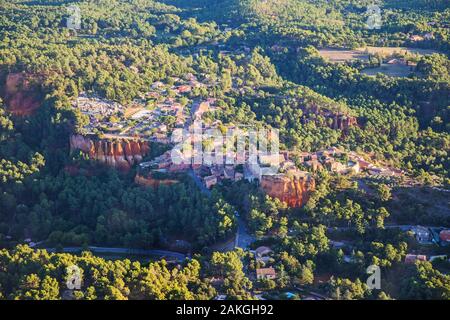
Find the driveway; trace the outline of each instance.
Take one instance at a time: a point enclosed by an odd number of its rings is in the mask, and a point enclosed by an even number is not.
[[[256,241],[256,238],[249,233],[245,222],[241,217],[237,217],[238,227],[238,228],[235,240],[235,248],[241,248],[245,250],[248,250],[251,244],[255,241]]]

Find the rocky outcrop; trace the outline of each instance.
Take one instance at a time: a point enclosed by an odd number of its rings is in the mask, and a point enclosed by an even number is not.
[[[7,76],[1,93],[8,111],[17,116],[27,116],[33,114],[34,111],[40,107],[42,98],[41,89],[39,84],[40,82],[39,77],[23,73],[12,73]]]
[[[290,176],[282,174],[270,176],[263,176],[261,179],[260,186],[264,192],[273,198],[276,198],[286,203],[291,207],[303,207],[309,199],[312,193],[315,189],[315,180],[311,175],[305,172],[301,172],[303,173]]]
[[[333,120],[332,128],[346,132],[352,127],[358,125],[356,117],[339,114],[338,115],[334,115]]]
[[[303,119],[304,123],[311,121],[314,121],[315,117],[310,117],[310,115],[320,115],[324,117],[329,121],[329,125],[332,129],[339,130],[346,132],[352,127],[358,125],[358,120],[357,118],[346,113],[341,111],[333,110],[328,110],[323,108],[316,104],[312,104],[307,106],[304,105],[300,107],[304,114]]]
[[[144,156],[148,154],[150,150],[149,145],[147,141],[125,139],[109,140],[96,140],[96,139],[80,135],[73,135],[70,139],[70,148],[71,152],[79,150],[88,155],[90,159],[96,160],[111,167],[124,171],[128,171],[133,165],[141,162]]]

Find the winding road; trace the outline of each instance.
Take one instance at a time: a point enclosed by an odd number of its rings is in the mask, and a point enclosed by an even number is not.
[[[65,253],[79,253],[83,251],[90,251],[97,254],[121,254],[132,255],[153,256],[166,257],[175,260],[179,261],[183,261],[189,257],[181,253],[163,250],[153,249],[146,250],[144,249],[122,248],[99,247],[91,246],[86,248],[82,247],[66,247],[61,250],[54,248],[42,248],[49,252],[56,252],[61,251]]]
[[[250,244],[256,240],[254,237],[249,234],[246,225],[245,221],[241,218],[237,212],[236,216],[238,225],[235,241],[234,248],[241,248],[245,250],[249,249]],[[209,197],[211,196],[211,191],[208,189],[206,187],[192,169],[189,172],[189,177],[190,175],[197,186],[201,191],[203,193]]]

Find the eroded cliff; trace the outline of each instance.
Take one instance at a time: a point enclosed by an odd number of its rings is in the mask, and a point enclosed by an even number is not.
[[[312,193],[315,189],[315,180],[310,174],[306,173],[291,176],[285,175],[263,176],[260,184],[263,191],[270,196],[278,199],[286,203],[291,207],[303,207],[309,199]]]
[[[80,135],[73,135],[70,139],[70,148],[71,152],[79,150],[88,155],[90,159],[96,160],[111,167],[124,171],[128,171],[133,165],[141,162],[144,156],[145,156],[149,153],[150,149],[149,145],[147,141],[126,139],[106,140],[99,140]]]
[[[307,106],[300,106],[300,107],[306,116],[312,114],[316,115],[320,115],[330,120],[328,123],[331,128],[336,130],[340,130],[346,132],[352,127],[358,125],[358,120],[355,116],[349,115],[346,111],[329,110],[325,109],[315,104]],[[307,117],[304,120],[307,122],[312,120]]]
[[[346,132],[352,127],[357,125],[358,123],[356,118],[352,116],[349,116],[340,114],[338,115],[334,115],[332,127],[334,129],[342,130],[342,131]]]

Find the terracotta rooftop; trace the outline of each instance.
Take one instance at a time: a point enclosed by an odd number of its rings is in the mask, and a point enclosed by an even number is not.
[[[270,267],[271,268],[261,268],[256,270],[256,272],[258,276],[268,276],[266,275],[272,276],[276,276],[276,272],[274,268]]]

